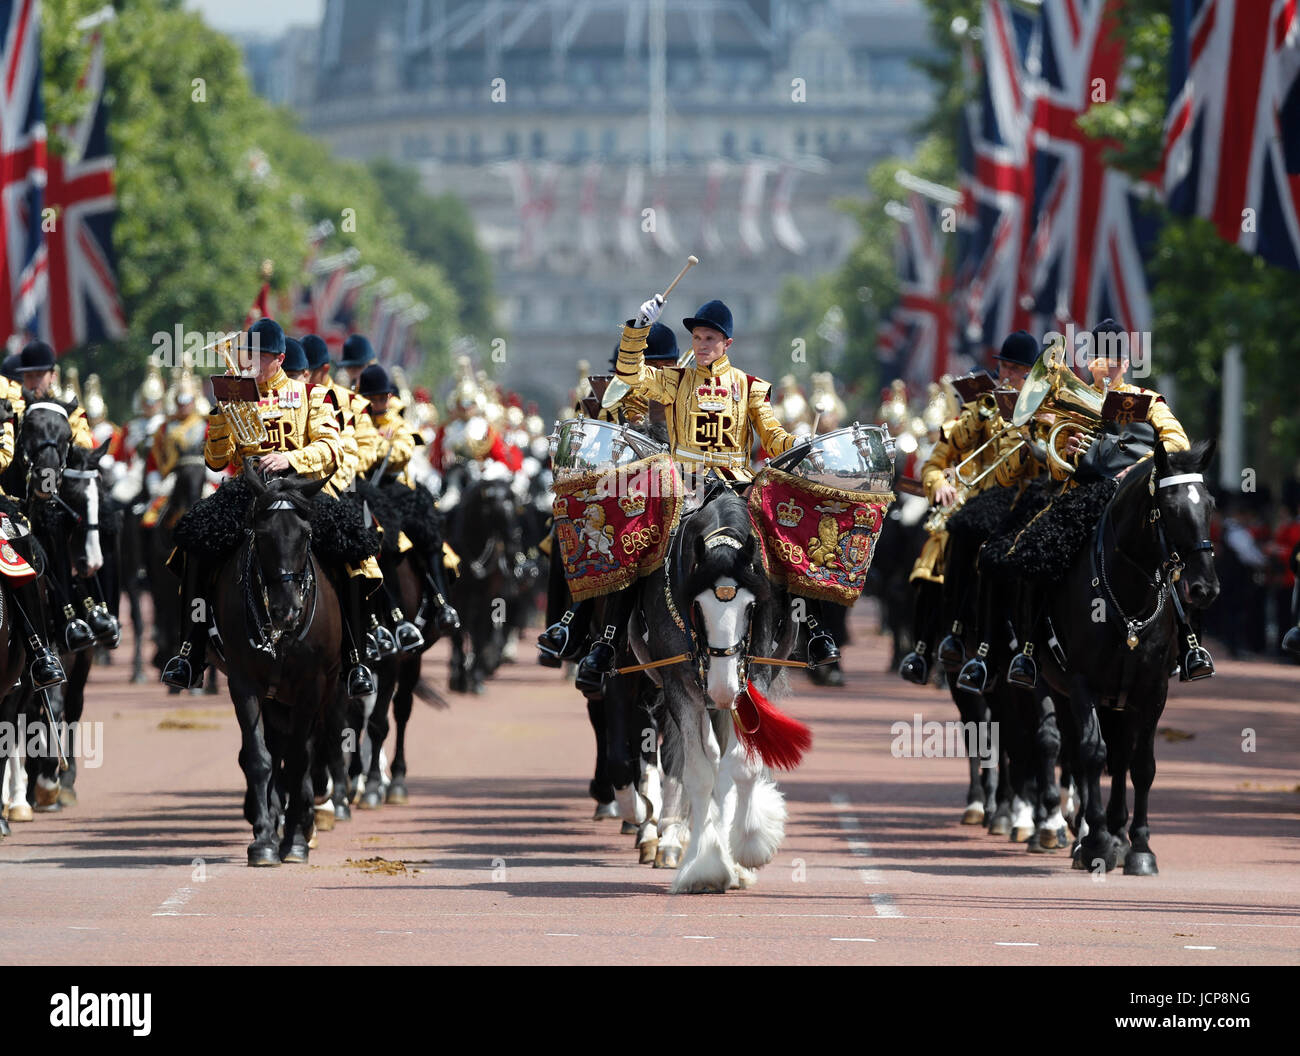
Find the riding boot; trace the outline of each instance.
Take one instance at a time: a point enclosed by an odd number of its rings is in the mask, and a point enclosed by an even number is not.
[[[539,636],[537,642],[540,655],[539,660],[546,666],[559,666],[563,661],[575,659],[586,645],[592,605],[588,601],[572,605],[560,618],[545,629]],[[555,662],[548,664],[548,659]]]
[[[809,637],[807,645],[807,668],[812,669],[836,662],[839,658],[838,648],[833,637],[820,623],[823,616],[822,604],[819,600],[805,599],[806,622],[809,630]]]
[[[905,680],[920,685],[926,684],[929,677],[927,634],[925,627],[931,623],[928,605],[938,600],[934,596],[934,586],[922,580],[915,583],[913,602],[913,649],[901,661],[898,674]]]
[[[94,635],[95,644],[114,649],[120,642],[120,626],[117,620],[110,614],[106,605],[88,594],[82,600],[85,611],[85,618]]]
[[[937,659],[948,672],[954,673],[958,671],[966,660],[964,644],[960,636],[965,632],[961,620],[954,620],[950,632],[939,644],[937,651]]]
[[[981,642],[977,649],[975,657],[965,663],[959,672],[956,684],[958,689],[976,694],[983,693],[987,685],[988,677],[988,671],[985,663],[990,647],[988,642]]]
[[[1200,645],[1196,634],[1186,625],[1179,628],[1185,632],[1185,640],[1187,648],[1180,666],[1180,681],[1194,681],[1214,676],[1215,671],[1213,661],[1208,651]],[[1287,642],[1284,638],[1283,647]]]
[[[356,700],[362,699],[376,691],[373,673],[363,662],[357,644],[364,634],[363,612],[365,608],[364,593],[367,581],[363,576],[349,576],[346,585],[347,605],[345,613],[345,628],[352,645],[348,658],[350,666],[347,675],[347,691],[349,698]]]
[[[183,611],[189,615],[190,621],[185,638],[177,655],[169,660],[164,668],[161,678],[163,683],[178,689],[191,689],[200,687],[203,683],[208,633],[206,613],[207,604],[194,604],[202,600],[201,586],[203,578],[200,560],[190,555],[186,555],[183,584]],[[201,615],[202,619],[195,619],[196,615]]]
[[[10,583],[11,595],[23,624],[28,646],[32,656],[32,662],[29,669],[34,689],[47,689],[66,681],[66,675],[57,655],[51,651],[39,634],[38,628],[44,626],[42,594],[42,588],[38,579],[34,577],[23,583]]]
[[[374,639],[380,659],[391,657],[397,655],[398,647],[396,640],[390,630],[380,622],[378,616],[372,610],[370,617],[369,634]]]
[[[393,595],[386,580],[381,585],[381,593],[388,607],[388,616],[393,622],[393,633],[397,647],[400,652],[417,652],[424,644],[424,638],[417,626],[407,618],[398,601]]]
[[[424,580],[435,607],[435,613],[433,622],[435,635],[441,637],[459,630],[460,620],[456,609],[450,605],[446,598],[446,593],[441,574],[441,555],[438,554],[439,572],[433,571],[431,567],[425,567]]]
[[[1300,624],[1289,629],[1284,636],[1281,643],[1281,648],[1285,651],[1296,657],[1300,657]]]
[[[613,671],[616,654],[616,637],[618,629],[617,625],[611,623],[605,625],[601,636],[578,666],[575,679],[575,686],[588,697],[598,696],[603,693],[605,677]]]

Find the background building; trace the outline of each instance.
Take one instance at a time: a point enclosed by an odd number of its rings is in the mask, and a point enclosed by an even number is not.
[[[679,320],[712,296],[726,300],[737,316],[736,353],[746,368],[771,375],[793,370],[788,350],[771,347],[781,285],[789,275],[816,275],[840,266],[857,235],[853,222],[832,207],[836,197],[863,196],[865,168],[884,154],[911,152],[915,127],[930,109],[933,89],[911,60],[927,55],[930,27],[914,0],[329,0],[318,32],[292,30],[276,45],[245,45],[258,90],[301,111],[306,128],[346,158],[386,157],[416,165],[428,190],[463,197],[495,263],[498,307],[495,374],[506,384],[556,409],[576,379],[575,360],[603,364],[615,345],[618,328],[644,298],[665,286],[691,252],[702,260],[675,293],[668,316]]]

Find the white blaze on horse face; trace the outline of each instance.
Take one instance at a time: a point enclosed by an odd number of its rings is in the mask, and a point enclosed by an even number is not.
[[[1199,494],[1196,487],[1193,485],[1188,487],[1189,501],[1193,504],[1199,504],[1200,501]]]
[[[730,578],[721,578],[715,586],[736,589],[731,600],[721,601],[712,588],[701,592],[694,600],[699,605],[705,626],[708,646],[726,650],[738,644],[748,633],[746,616],[755,596]],[[711,700],[720,707],[730,709],[744,687],[740,684],[739,669],[741,656],[739,652],[731,656],[710,658],[706,690]]]
[[[91,576],[101,569],[104,563],[98,527],[88,530],[86,540],[86,555],[88,571]],[[99,525],[99,506],[98,481],[92,477],[86,482],[87,524]]]

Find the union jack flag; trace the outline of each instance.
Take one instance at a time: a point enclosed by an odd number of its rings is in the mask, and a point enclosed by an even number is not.
[[[1170,210],[1211,220],[1221,237],[1282,267],[1300,271],[1300,95],[1296,69],[1300,66],[1300,38],[1296,0],[1175,0],[1171,57],[1170,105],[1165,126],[1163,181]]]
[[[1020,276],[1021,294],[1015,326],[1038,331],[1072,323],[1087,327],[1106,317],[1114,317],[1126,330],[1149,330],[1152,312],[1145,267],[1156,231],[1156,221],[1143,207],[1143,193],[1127,175],[1106,166],[1103,154],[1116,144],[1086,136],[1077,122],[1094,104],[1106,101],[1116,90],[1122,68],[1124,47],[1115,16],[1120,0],[1062,0],[1043,5],[1030,53],[1031,70],[1038,73],[1030,82],[1033,183]]]
[[[950,301],[952,282],[946,238],[940,228],[939,205],[913,191],[908,209],[895,208],[893,214],[900,223],[896,252],[896,262],[900,279],[900,298],[893,315],[900,323],[914,323],[917,329],[906,359],[898,360],[904,380],[924,390],[926,383],[939,378],[948,370],[953,351],[952,307]]]
[[[31,328],[48,284],[48,257],[41,231],[43,189],[46,182],[46,137],[41,90],[42,67],[40,53],[39,7],[35,0],[0,0],[0,135],[0,228],[5,264],[0,270],[0,326],[5,337],[23,328]]]
[[[114,187],[114,157],[109,152],[106,106],[103,99],[105,64],[102,34],[97,29],[89,38],[90,56],[79,86],[90,93],[91,101],[78,124],[58,129],[66,153],[49,157],[45,205],[57,210],[54,224],[47,233],[49,276],[48,299],[41,311],[40,333],[60,354],[76,345],[124,338],[127,328],[116,277],[116,265],[111,236],[117,208]]]
[[[958,159],[962,204],[955,286],[959,293],[955,307],[961,342],[974,354],[985,355],[997,349],[1012,326],[1018,303],[1019,262],[1023,253],[1026,202],[1033,198],[1033,141],[1029,134],[1031,104],[1025,90],[1027,55],[1037,20],[999,0],[988,0],[984,6],[981,63],[969,56],[981,76],[979,100],[964,109],[958,141]]]

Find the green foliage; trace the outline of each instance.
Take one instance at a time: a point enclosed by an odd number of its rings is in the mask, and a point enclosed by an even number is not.
[[[387,159],[377,159],[369,164],[369,171],[402,229],[404,245],[419,260],[433,262],[457,262],[448,275],[460,300],[460,328],[467,333],[485,334],[491,323],[491,298],[492,276],[490,259],[477,242],[471,216],[461,200],[450,194],[431,196],[420,189],[417,171]]]
[[[239,326],[260,284],[260,261],[271,258],[275,265],[274,288],[281,293],[298,281],[309,228],[325,218],[333,221],[337,232],[322,248],[329,254],[355,245],[365,262],[430,309],[417,334],[426,356],[416,380],[431,380],[448,362],[447,341],[460,327],[461,303],[442,266],[457,266],[465,245],[449,235],[429,253],[422,247],[407,248],[402,219],[366,167],[333,159],[325,147],[297,129],[293,117],[255,96],[244,73],[239,47],[172,0],[136,0],[118,4],[118,18],[105,28],[110,140],[117,162],[116,178],[119,210],[114,236],[120,286],[131,333],[115,347],[76,350],[71,357],[83,373],[100,372],[111,409],[119,416],[147,366],[156,333],[171,333],[178,323],[188,330],[219,331]],[[86,103],[75,86],[88,54],[75,22],[100,8],[103,0],[47,0],[43,7],[46,117],[50,126],[76,118]],[[345,229],[346,210],[354,210],[355,230]],[[453,216],[443,227],[464,238]],[[471,311],[483,313],[484,293]]]

